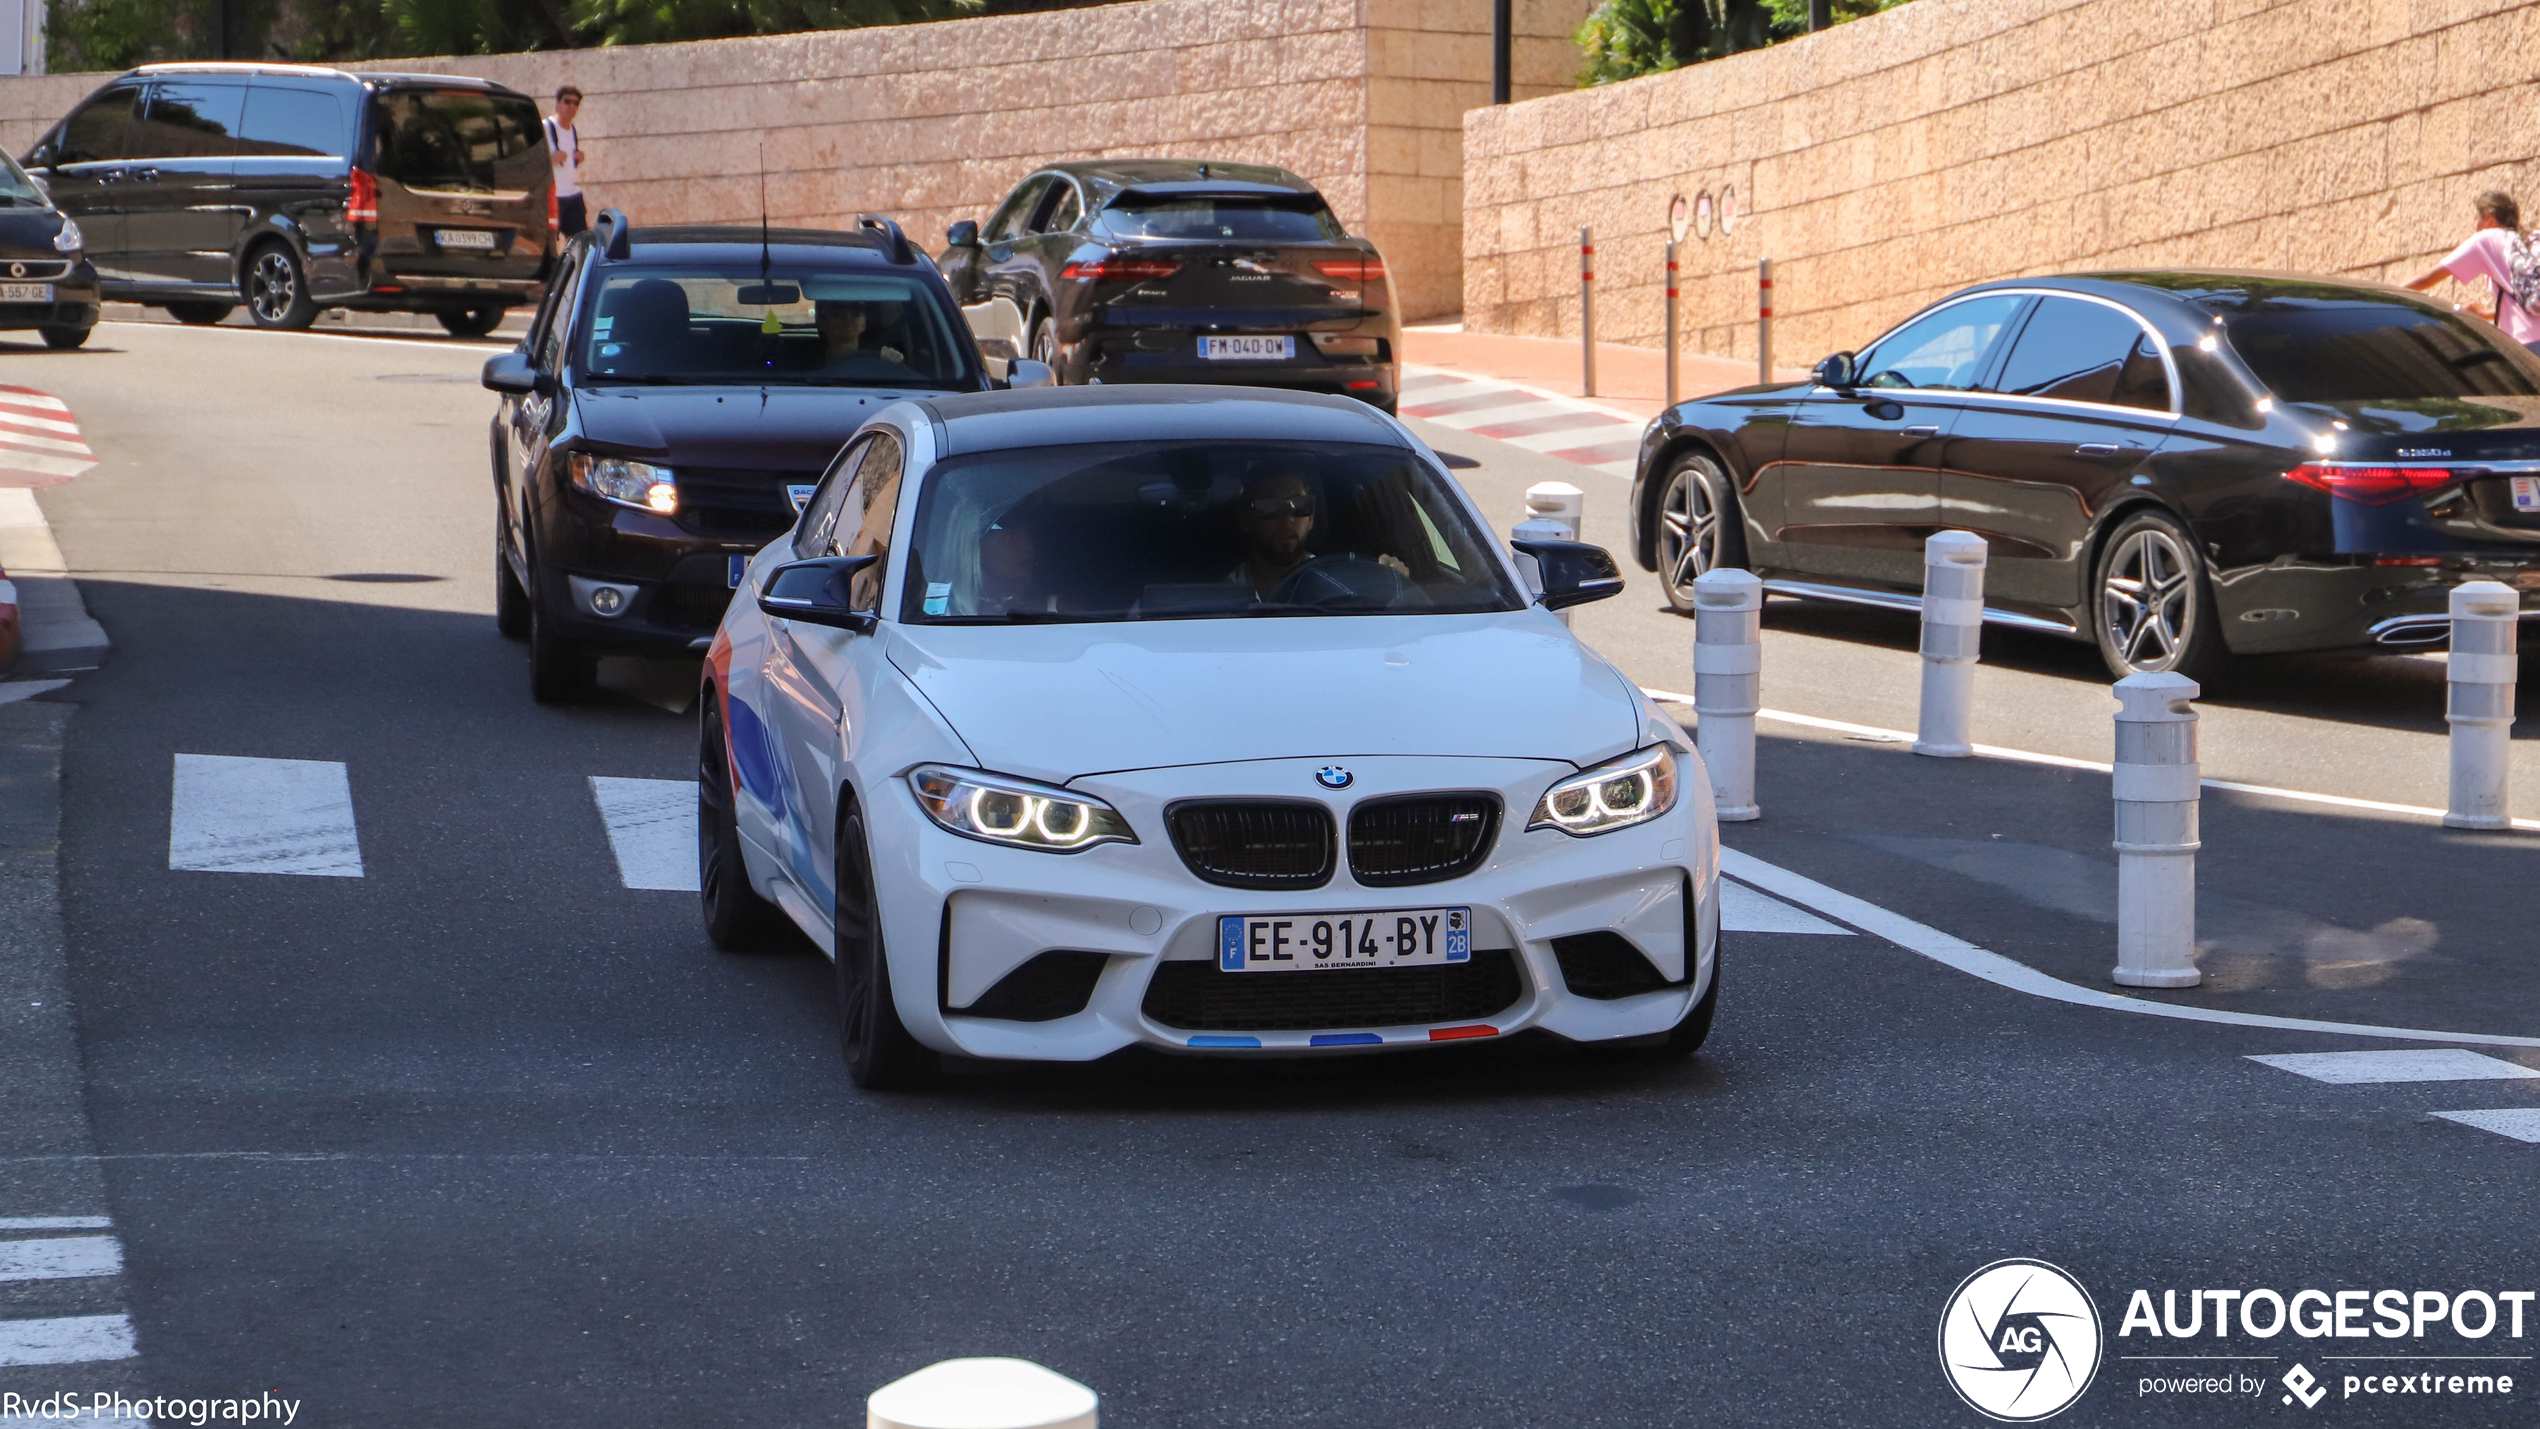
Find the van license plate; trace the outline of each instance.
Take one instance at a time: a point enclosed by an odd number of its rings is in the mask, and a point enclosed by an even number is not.
[[[445,228],[437,231],[436,240],[440,248],[491,251],[496,247],[497,234],[491,230]]]
[[[2513,477],[2510,482],[2512,505],[2517,512],[2540,512],[2540,477]]]
[[[50,284],[0,284],[0,302],[13,303],[50,303],[54,301],[54,286]]]
[[[1204,336],[1200,338],[1200,356],[1210,360],[1244,360],[1265,361],[1288,360],[1295,356],[1295,338],[1291,335],[1275,336]]]

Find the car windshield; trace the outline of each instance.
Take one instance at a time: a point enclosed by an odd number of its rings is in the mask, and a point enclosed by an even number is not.
[[[973,387],[958,339],[941,306],[916,281],[896,275],[775,269],[763,279],[754,265],[726,270],[650,265],[606,270],[589,307],[577,365],[587,380],[599,382],[716,383],[945,388]]]
[[[2290,402],[2402,401],[2540,393],[2530,373],[2477,328],[2457,317],[2402,301],[2361,297],[2258,297],[2235,294],[2207,301],[2218,310],[2231,345],[2278,400]]]
[[[1162,198],[1127,194],[1114,201],[1101,215],[1103,227],[1115,235],[1153,238],[1313,243],[1343,239],[1347,234],[1319,198],[1305,194],[1291,200],[1208,196]]]
[[[49,206],[49,199],[12,157],[0,152],[0,206]]]
[[[1219,440],[1199,442],[1101,444],[996,452],[949,459],[928,474],[916,517],[902,618],[913,623],[1099,622],[1204,618],[1508,611],[1524,606],[1485,530],[1472,520],[1449,482],[1407,450],[1351,444]]]
[[[527,194],[546,174],[542,127],[535,104],[524,97],[477,90],[430,90],[396,89],[375,97],[380,175],[419,190]]]

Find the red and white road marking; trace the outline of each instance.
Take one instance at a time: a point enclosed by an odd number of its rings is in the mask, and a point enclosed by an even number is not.
[[[1603,407],[1493,379],[1475,378],[1436,369],[1405,367],[1399,411],[1403,417],[1424,419],[1626,478],[1634,472],[1643,423]]]
[[[44,487],[67,481],[98,464],[67,405],[54,396],[29,388],[0,384],[0,487]]]

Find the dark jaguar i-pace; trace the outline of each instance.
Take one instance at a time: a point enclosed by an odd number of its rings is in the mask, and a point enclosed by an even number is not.
[[[1825,358],[1809,382],[1753,387],[1683,403],[1664,412],[1645,434],[1633,491],[1634,550],[1679,609],[1691,610],[1694,578],[1715,566],[1752,568],[1776,594],[1918,609],[1924,538],[1941,529],[1969,530],[1987,539],[1986,621],[2095,641],[2112,671],[2210,672],[2229,654],[2442,648],[2448,588],[2479,577],[2540,591],[2540,359],[2483,321],[2394,286],[2295,275],[2222,272],[2130,272],[2001,281],[1969,288],[1925,309],[1863,349]]]

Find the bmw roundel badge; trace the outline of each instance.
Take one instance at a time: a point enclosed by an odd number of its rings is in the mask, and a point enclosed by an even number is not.
[[[1338,790],[1348,788],[1354,781],[1354,776],[1346,769],[1337,765],[1328,765],[1317,771],[1315,775],[1317,782],[1327,789]]]

